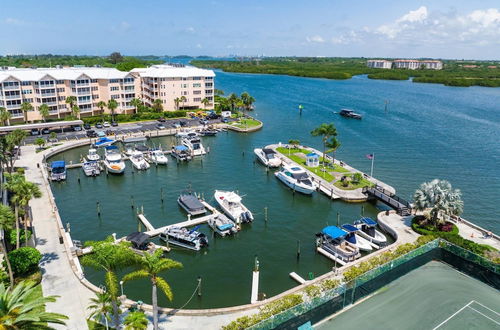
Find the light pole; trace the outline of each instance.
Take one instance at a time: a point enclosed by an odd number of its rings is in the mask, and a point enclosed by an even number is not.
[[[121,296],[125,295],[124,294],[123,286],[124,282],[122,281],[120,281],[119,284],[120,284],[121,292]]]

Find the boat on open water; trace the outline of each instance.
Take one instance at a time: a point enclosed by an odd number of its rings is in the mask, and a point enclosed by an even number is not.
[[[362,119],[362,115],[353,111],[354,110],[346,109],[341,109],[339,113],[342,116],[348,118],[358,119]]]
[[[359,229],[358,235],[359,235],[371,242],[378,244],[387,244],[387,239],[385,235],[376,229],[377,223],[372,218],[364,217],[354,222],[354,226]]]
[[[216,190],[214,194],[214,198],[219,205],[227,216],[232,220],[238,224],[243,222],[244,223],[252,222],[254,219],[253,214],[248,209],[242,202],[242,198],[236,193],[232,191],[226,191]]]
[[[347,232],[335,226],[326,226],[320,233],[316,234],[317,239],[316,240],[317,247],[321,248],[329,254],[343,262],[348,262],[353,261],[360,256],[359,248],[355,245],[346,240]]]
[[[197,227],[193,229],[189,230],[185,228],[179,227],[168,227],[164,232],[159,235],[160,239],[171,244],[179,246],[185,248],[193,250],[198,251],[202,248],[208,246],[208,240],[205,234],[196,231]]]
[[[276,172],[275,175],[278,179],[293,190],[307,195],[311,195],[317,189],[316,185],[311,178],[304,168],[297,165],[292,165],[284,164],[280,171]]]
[[[268,167],[279,167],[282,163],[281,159],[277,156],[277,154],[274,150],[267,148],[255,148],[254,151],[255,154],[262,164],[263,164]]]

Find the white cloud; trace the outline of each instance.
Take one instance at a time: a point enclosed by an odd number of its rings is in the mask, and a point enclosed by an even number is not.
[[[469,14],[468,17],[471,21],[479,24],[485,27],[488,27],[494,25],[498,25],[500,22],[500,12],[498,9],[492,8],[491,9],[483,10],[476,10]]]
[[[131,26],[127,21],[122,21],[117,25],[112,27],[111,29],[114,31],[121,32],[125,32],[129,30],[130,30]]]
[[[195,28],[191,26],[189,28],[188,26],[185,30],[185,32],[192,33],[196,32],[195,31]]]
[[[428,12],[426,7],[425,6],[421,6],[421,7],[404,15],[400,18],[396,20],[396,23],[409,22],[421,22],[427,18],[428,16]]]
[[[200,49],[204,47],[199,43],[196,45],[196,48]]]
[[[18,19],[9,17],[9,18],[4,19],[4,21],[2,21],[6,24],[13,25],[25,25],[26,23],[25,21]]]
[[[306,40],[309,42],[320,43],[324,43],[325,41],[322,37],[318,35],[315,35],[311,37],[306,37]]]

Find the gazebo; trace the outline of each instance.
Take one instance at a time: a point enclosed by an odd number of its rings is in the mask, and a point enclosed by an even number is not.
[[[306,155],[306,166],[311,167],[318,167],[319,165],[319,155],[315,153],[310,153]]]

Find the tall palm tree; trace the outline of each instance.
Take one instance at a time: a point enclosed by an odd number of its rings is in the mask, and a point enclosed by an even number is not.
[[[46,323],[65,325],[64,320],[69,318],[63,314],[45,312],[46,303],[52,302],[56,301],[57,296],[38,297],[38,295],[34,294],[36,283],[29,281],[23,281],[13,287],[6,288],[2,282],[0,285],[0,329],[53,329]]]
[[[205,110],[210,103],[210,100],[207,98],[203,98],[201,101],[202,105],[203,104],[204,108]]]
[[[161,99],[155,99],[153,103],[153,108],[158,112],[162,112],[163,110],[163,104]]]
[[[181,101],[181,99],[177,97],[177,98],[174,99],[174,102],[176,110],[179,110],[179,105]]]
[[[0,229],[4,231],[12,229],[15,217],[10,207],[6,205],[0,204]],[[7,266],[8,273],[10,281],[10,286],[14,285],[14,280],[13,273],[10,262],[5,245],[4,241],[5,237],[0,240],[0,247],[1,251],[0,251],[3,255],[5,259]]]
[[[11,113],[4,107],[0,107],[0,120],[3,124],[3,126],[8,126],[10,123]]]
[[[158,273],[176,268],[181,268],[182,264],[174,260],[163,257],[163,251],[159,249],[154,252],[155,253],[144,252],[141,258],[138,260],[139,270],[130,273],[124,276],[122,280],[127,281],[142,278],[150,278],[152,285],[153,324],[154,330],[158,330],[158,305],[157,288],[158,286],[168,299],[172,301],[173,294],[169,285],[164,278],[160,277]]]
[[[229,104],[231,108],[231,111],[234,111],[236,106],[240,100],[235,93],[231,93],[227,99]]]
[[[116,272],[129,266],[134,265],[137,261],[138,257],[130,248],[130,243],[126,242],[121,242],[117,244],[114,244],[114,240],[111,236],[103,241],[94,241],[86,242],[85,246],[89,246],[92,247],[92,253],[83,256],[81,260],[83,265],[91,267],[98,270],[104,270],[105,274],[105,285],[110,296],[113,309],[113,316],[115,327],[118,328],[120,324],[119,311],[118,307],[119,303],[118,298],[118,282]]]
[[[242,103],[246,110],[251,110],[252,106],[255,101],[255,98],[247,93],[248,92],[243,92],[240,97],[242,101]]]
[[[50,113],[50,112],[49,108],[47,104],[41,104],[38,110],[44,122],[45,122],[47,117],[49,117]]]
[[[101,115],[104,116],[104,109],[106,106],[107,105],[106,102],[105,102],[101,100],[101,101],[98,102],[97,105],[101,111]],[[103,120],[104,122],[104,117]]]
[[[34,198],[40,198],[42,194],[40,188],[35,184],[28,181],[24,180],[20,182],[19,192],[16,194],[19,194],[18,201],[20,207],[25,208],[23,213],[25,230],[27,231],[30,226],[30,222],[28,208],[29,201]],[[20,243],[19,242],[19,231],[16,235],[16,244]],[[25,234],[25,244],[28,245],[28,235]]]
[[[95,292],[96,297],[90,299],[91,304],[86,308],[91,311],[89,318],[93,319],[99,323],[104,322],[106,325],[106,329],[108,329],[108,324],[111,320],[112,308],[112,302],[110,294],[107,292]]]
[[[71,109],[71,111],[72,115],[78,118],[79,120],[80,118],[80,108],[76,105],[74,105]]]
[[[418,211],[424,211],[430,209],[429,213],[430,217],[429,219],[432,224],[436,226],[444,221],[440,215],[445,215],[449,216],[454,215],[456,216],[462,214],[464,204],[461,198],[461,191],[458,189],[453,189],[449,181],[443,180],[435,179],[431,181],[422,183],[419,188],[415,192],[413,197],[415,202],[415,209]]]
[[[143,330],[147,329],[148,321],[147,317],[143,311],[136,311],[134,312],[130,312],[126,317],[124,321],[125,326],[125,330]]]
[[[19,247],[19,231],[20,227],[19,222],[19,214],[20,200],[21,200],[19,192],[21,191],[22,187],[22,182],[24,179],[24,175],[17,173],[5,173],[6,182],[3,187],[12,193],[11,201],[14,205],[15,222],[16,234],[16,249],[20,248]]]
[[[65,100],[65,103],[69,105],[69,109],[72,110],[72,108],[76,105],[77,101],[77,100],[76,96],[67,96]]]
[[[182,107],[184,110],[185,106],[185,102],[187,101],[187,99],[184,95],[180,97],[180,102],[182,102]]]
[[[33,110],[33,107],[31,103],[27,102],[23,102],[21,105],[21,110],[23,113],[24,117],[24,121],[27,122],[27,120],[28,122],[27,115],[28,112]]]
[[[138,113],[140,108],[143,106],[141,105],[143,105],[141,100],[137,98],[135,98],[131,100],[130,103],[135,108],[134,113]]]
[[[116,100],[112,99],[110,99],[107,104],[107,108],[110,110],[111,114],[112,121],[115,121],[114,117],[114,113],[118,106],[118,104]]]
[[[331,136],[332,137],[336,137],[337,135],[337,131],[333,123],[328,124],[324,123],[323,122],[320,126],[311,131],[311,135],[316,136],[320,136],[322,137],[323,147],[323,164],[325,164],[325,156],[327,147],[327,143]]]
[[[25,138],[27,137],[28,133],[25,131],[20,129],[16,129],[5,136],[5,140],[6,144],[5,145],[6,149],[5,150],[6,154],[9,164],[8,169],[9,173],[13,173],[15,156],[14,150],[16,146],[20,146]]]
[[[332,152],[333,156],[333,160],[335,160],[335,153],[336,151],[341,145],[337,138],[334,136],[332,136],[326,143],[326,148],[327,148],[326,152],[328,153]]]

